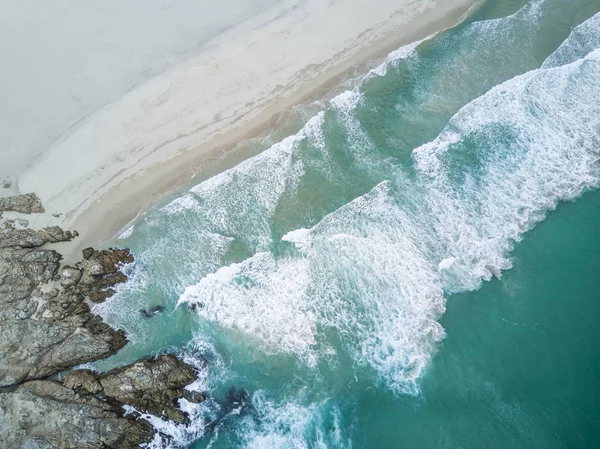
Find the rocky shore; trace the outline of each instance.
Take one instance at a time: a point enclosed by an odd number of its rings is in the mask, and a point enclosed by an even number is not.
[[[82,260],[73,266],[61,266],[62,255],[49,247],[54,243],[68,241],[77,237],[77,233],[51,227],[38,230],[29,229],[26,219],[0,220],[0,440],[2,447],[36,449],[133,448],[153,440],[155,429],[137,413],[125,414],[124,406],[128,405],[141,413],[147,413],[183,424],[188,418],[178,407],[178,400],[184,398],[192,402],[203,402],[204,395],[184,388],[196,379],[195,369],[172,355],[165,354],[103,373],[81,370],[64,373],[78,365],[112,356],[127,343],[126,335],[103,322],[102,318],[92,313],[90,305],[104,301],[115,293],[114,286],[127,280],[119,267],[134,260],[131,252],[123,249],[97,250],[90,248],[84,249]],[[26,214],[43,212],[43,207],[35,193],[0,199],[0,211],[13,211]]]

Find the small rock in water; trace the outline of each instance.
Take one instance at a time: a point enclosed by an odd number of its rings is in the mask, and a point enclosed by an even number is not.
[[[154,306],[148,309],[140,309],[140,313],[146,318],[151,318],[163,312],[164,310],[164,306],[157,305],[159,306]]]
[[[188,310],[192,311],[201,310],[204,308],[204,304],[200,302],[191,302],[193,303],[188,303]]]
[[[205,401],[206,399],[205,395],[196,391],[183,390],[183,397],[190,402],[195,403],[200,403]]]
[[[245,406],[249,395],[246,389],[231,387],[228,392],[225,403],[225,409],[232,410],[236,408]]]

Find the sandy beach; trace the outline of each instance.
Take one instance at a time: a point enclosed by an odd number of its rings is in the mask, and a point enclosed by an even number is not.
[[[150,79],[88,116],[37,157],[16,179],[19,193],[36,192],[42,199],[47,213],[32,218],[31,225],[37,227],[53,224],[78,231],[82,237],[73,242],[72,253],[85,246],[101,244],[113,237],[141,213],[169,193],[186,185],[204,160],[231,149],[238,143],[268,130],[281,112],[296,104],[313,100],[333,82],[349,74],[351,69],[368,61],[382,58],[390,51],[457,23],[476,2],[472,0],[379,0],[376,5],[367,0],[329,1],[310,0],[305,2],[287,1],[269,8],[212,39],[198,51],[174,67]]]

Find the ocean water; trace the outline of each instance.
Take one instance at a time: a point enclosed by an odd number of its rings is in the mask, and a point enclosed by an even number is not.
[[[151,448],[600,448],[598,317],[600,310],[599,208],[600,158],[600,3],[596,0],[488,0],[460,25],[392,53],[366,74],[340,86],[320,102],[295,108],[267,138],[249,142],[251,157],[151,209],[115,242],[133,249],[137,261],[126,268],[131,280],[109,301],[95,308],[112,324],[126,330],[132,343],[112,359],[95,364],[102,369],[148,354],[173,350],[198,367],[201,377],[193,387],[209,394],[203,405],[184,404],[192,423],[183,427],[149,417],[160,431]],[[165,306],[165,313],[145,320],[139,310],[156,305]]]

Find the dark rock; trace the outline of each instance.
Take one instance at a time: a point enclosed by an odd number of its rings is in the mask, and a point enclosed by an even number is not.
[[[164,306],[158,305],[159,306],[154,306],[148,309],[141,309],[140,312],[145,318],[151,318],[163,312],[164,310]]]
[[[247,403],[249,395],[246,389],[233,387],[228,390],[227,396],[225,402],[225,409],[231,410],[245,406]]]
[[[190,302],[192,303],[188,303],[188,310],[193,311],[201,310],[204,308],[204,304],[200,302]]]
[[[93,255],[94,251],[94,249],[90,247],[87,247],[89,248],[85,248],[82,252],[83,256],[83,258],[87,260],[88,259]]]
[[[120,271],[120,268],[123,264],[132,263],[134,259],[131,253],[126,249],[114,249],[98,251],[94,250],[90,253],[90,248],[84,250],[84,256],[88,257],[75,265],[81,271],[82,275],[78,285],[90,300],[95,303],[102,303],[108,298],[114,295],[115,291],[112,287],[127,280],[127,276]]]
[[[205,395],[195,391],[183,390],[183,397],[190,402],[195,403],[201,403],[205,401],[206,399]]]
[[[41,213],[45,212],[40,200],[35,193],[29,193],[29,194],[0,198],[0,211],[13,211],[26,214],[37,213]]]
[[[132,406],[141,412],[145,412],[181,423],[186,421],[185,414],[176,408],[178,399],[183,398],[196,403],[203,402],[206,398],[200,393],[183,389],[196,379],[196,372],[194,368],[170,354],[164,354],[154,358],[144,358],[131,365],[115,369],[105,373],[97,374],[89,370],[76,370],[64,376],[63,385],[84,394],[101,395],[105,398],[115,403]]]

